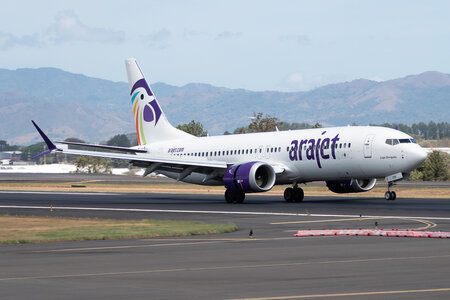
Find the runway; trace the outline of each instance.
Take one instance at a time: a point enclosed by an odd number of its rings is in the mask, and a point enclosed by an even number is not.
[[[144,218],[155,219],[194,220],[208,222],[234,222],[240,228],[237,232],[219,235],[149,239],[72,242],[40,244],[0,245],[0,287],[3,299],[31,298],[38,299],[59,298],[78,299],[82,297],[106,299],[141,298],[164,299],[289,299],[354,297],[379,299],[450,298],[450,239],[385,238],[381,237],[325,237],[295,238],[291,236],[298,229],[345,228],[373,228],[376,221],[380,228],[443,230],[450,231],[450,199],[416,199],[401,198],[395,201],[373,198],[305,197],[304,203],[285,203],[276,196],[249,195],[244,205],[225,204],[221,195],[140,194],[94,193],[85,194],[71,193],[32,193],[0,192],[0,214],[6,214],[137,219]],[[251,228],[254,233],[254,239],[248,237]],[[54,205],[54,211],[50,213],[49,206]]]

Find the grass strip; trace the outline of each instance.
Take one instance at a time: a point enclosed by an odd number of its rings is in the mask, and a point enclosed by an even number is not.
[[[96,240],[157,237],[178,236],[225,233],[237,230],[237,226],[231,223],[225,224],[210,224],[198,222],[188,221],[152,220],[147,219],[139,220],[124,220],[77,218],[43,217],[11,216],[5,215],[0,217],[0,244],[8,244],[63,241]]]

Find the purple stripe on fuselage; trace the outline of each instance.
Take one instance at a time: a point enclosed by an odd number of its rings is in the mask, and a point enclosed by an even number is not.
[[[148,92],[146,93],[150,96],[154,96],[153,95],[145,79],[143,78],[139,80],[133,85],[133,86],[131,90],[130,95],[138,88],[142,87],[143,88]]]

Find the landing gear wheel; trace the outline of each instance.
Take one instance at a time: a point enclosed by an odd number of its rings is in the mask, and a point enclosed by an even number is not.
[[[397,192],[393,191],[391,193],[391,200],[395,200],[396,198],[396,193]]]
[[[284,192],[284,197],[285,201],[291,203],[289,202],[293,202],[294,196],[294,189],[290,187],[288,188],[286,188]]]
[[[391,192],[387,191],[385,194],[385,198],[386,200],[390,200],[391,196]]]
[[[393,191],[387,191],[385,194],[385,199],[388,200],[395,200],[396,198],[396,193]]]
[[[225,193],[225,199],[227,203],[234,203],[235,201],[235,194],[232,192],[228,190],[226,190]]]
[[[294,197],[293,202],[302,202],[304,198],[304,193],[303,189],[299,188],[293,189],[294,191]]]
[[[225,193],[225,199],[227,203],[243,203],[245,199],[245,193],[243,192],[235,192],[228,190],[226,190]]]
[[[236,203],[242,204],[244,202],[245,198],[245,193],[243,192],[240,192],[236,193]]]

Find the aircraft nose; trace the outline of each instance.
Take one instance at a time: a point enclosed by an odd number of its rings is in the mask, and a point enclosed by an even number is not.
[[[423,163],[426,159],[428,154],[427,153],[423,148],[419,146],[415,150],[410,153],[410,157],[414,160],[417,165],[419,165]]]

